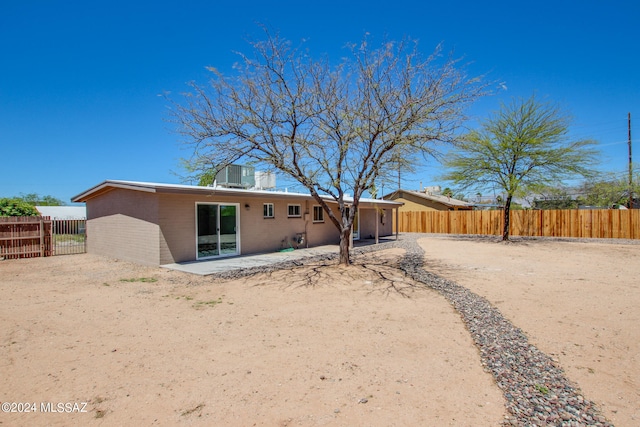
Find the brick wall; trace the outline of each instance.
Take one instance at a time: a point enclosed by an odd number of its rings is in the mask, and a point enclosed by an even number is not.
[[[159,229],[157,217],[157,198],[153,194],[120,189],[114,189],[99,197],[90,200],[87,204],[87,252],[149,265],[158,265],[160,260],[158,243],[159,237]]]

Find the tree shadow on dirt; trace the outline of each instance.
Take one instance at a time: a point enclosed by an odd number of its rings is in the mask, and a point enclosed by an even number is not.
[[[425,289],[424,285],[418,283],[412,280],[400,267],[402,255],[389,256],[371,253],[352,256],[352,265],[347,267],[339,265],[332,261],[324,261],[312,263],[304,263],[300,265],[283,268],[263,273],[252,278],[257,282],[254,286],[272,286],[277,282],[279,288],[283,290],[301,288],[332,288],[364,290],[369,294],[380,294],[384,296],[395,294],[409,299],[419,289]]]
[[[543,242],[545,238],[537,237],[511,236],[509,240],[504,241],[501,236],[491,235],[473,235],[451,234],[439,234],[430,236],[428,237],[433,237],[442,238],[455,241],[502,244],[509,245],[526,245],[537,242]]]

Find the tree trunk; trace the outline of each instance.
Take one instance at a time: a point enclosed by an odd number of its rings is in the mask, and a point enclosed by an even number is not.
[[[504,225],[502,237],[502,241],[508,241],[509,239],[510,221],[510,208],[512,197],[511,195],[508,195],[505,202],[504,209]]]
[[[350,265],[350,254],[349,252],[351,228],[342,228],[340,235],[340,239],[339,250],[340,248],[339,257],[339,263],[346,266]]]

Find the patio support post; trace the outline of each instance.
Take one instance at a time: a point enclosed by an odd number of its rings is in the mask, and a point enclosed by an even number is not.
[[[379,242],[379,223],[381,218],[380,217],[380,212],[379,212],[377,207],[374,207],[376,224],[375,229],[375,243],[378,244]]]
[[[396,241],[398,240],[399,226],[399,207],[397,207],[395,208],[396,212],[396,216],[395,214],[396,222]]]

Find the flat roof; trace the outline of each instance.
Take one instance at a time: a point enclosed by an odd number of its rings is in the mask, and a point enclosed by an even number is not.
[[[35,206],[39,213],[43,216],[51,217],[53,219],[63,220],[76,219],[86,219],[86,208],[83,206]]]
[[[202,186],[133,181],[111,180],[106,180],[101,183],[71,198],[73,202],[85,202],[93,198],[117,188],[138,191],[156,193],[201,194],[215,194],[244,197],[263,197],[267,196],[281,198],[295,198],[314,199],[310,194],[281,191],[259,190],[248,190],[222,187]],[[361,198],[360,204],[366,206],[379,206],[398,207],[403,205],[403,203],[389,200]],[[325,201],[335,203],[335,200],[330,196],[320,195]],[[344,197],[345,202],[352,203],[353,197]]]

